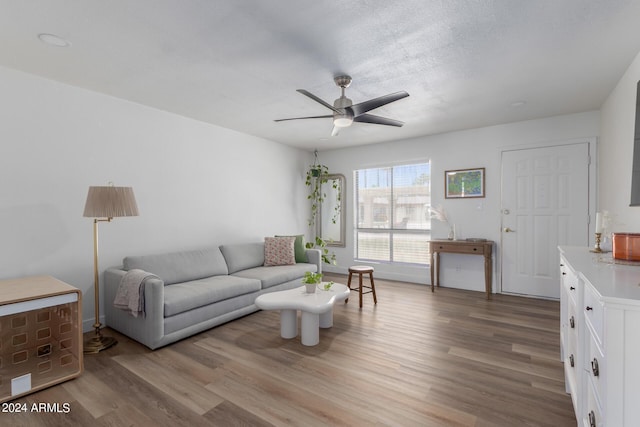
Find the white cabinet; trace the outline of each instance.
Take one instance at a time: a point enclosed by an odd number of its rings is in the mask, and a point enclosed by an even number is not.
[[[574,392],[580,388],[579,381],[583,378],[579,373],[581,364],[580,359],[582,352],[578,351],[579,336],[579,332],[583,327],[583,322],[577,302],[581,297],[583,286],[580,286],[578,276],[565,259],[561,255],[561,288],[560,292],[561,298],[561,358],[564,363],[565,379],[565,388],[567,392],[571,394],[574,407],[579,409],[581,402],[577,401],[581,394]]]
[[[618,427],[639,425],[640,415],[640,265],[621,265],[614,262],[609,254],[595,254],[583,247],[560,247],[561,295],[561,352],[565,370],[566,391],[571,395],[579,426],[609,426]]]

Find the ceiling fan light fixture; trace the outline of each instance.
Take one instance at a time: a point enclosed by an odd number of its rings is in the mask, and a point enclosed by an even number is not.
[[[352,123],[354,118],[346,116],[344,117],[335,117],[333,122],[334,126],[342,128],[347,127],[349,127]]]

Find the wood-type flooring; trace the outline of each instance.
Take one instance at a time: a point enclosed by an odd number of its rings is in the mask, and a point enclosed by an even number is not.
[[[279,312],[260,311],[154,351],[106,328],[105,334],[115,336],[120,341],[115,347],[96,355],[85,355],[85,371],[81,377],[12,401],[28,409],[20,413],[0,412],[0,426],[155,426],[477,426],[576,426],[571,400],[564,390],[563,369],[559,353],[559,302],[500,295],[486,301],[484,293],[442,288],[432,294],[427,286],[376,279],[378,303],[375,307],[370,294],[364,296],[364,307],[359,310],[357,297],[335,305],[333,328],[320,330],[320,344],[312,347],[301,346],[299,337],[287,340],[279,337]],[[50,403],[48,411],[33,411],[33,404]],[[325,278],[346,284],[346,277],[326,274]]]

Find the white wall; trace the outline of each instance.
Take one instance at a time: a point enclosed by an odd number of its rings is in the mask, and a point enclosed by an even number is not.
[[[321,152],[319,156],[320,162],[328,166],[331,172],[345,174],[347,178],[347,247],[334,249],[338,260],[338,267],[324,267],[328,271],[346,272],[349,265],[354,265],[353,214],[354,210],[353,171],[357,169],[431,159],[432,169],[431,189],[433,206],[441,204],[450,215],[460,238],[479,237],[490,239],[497,243],[497,249],[494,253],[496,272],[499,258],[500,226],[500,153],[502,149],[515,146],[527,146],[581,138],[596,137],[599,133],[599,111],[583,113],[482,128],[374,145]],[[484,287],[483,257],[467,257],[448,255],[441,260],[441,281],[452,287],[482,291]],[[471,168],[486,167],[486,197],[482,199],[444,199],[444,187],[443,178],[445,170]],[[378,277],[428,284],[429,273],[427,267],[397,266],[378,264],[375,271]],[[433,221],[433,237],[447,238],[447,229],[443,224]],[[493,290],[497,290],[495,273]],[[339,137],[349,137],[346,132]]]
[[[599,196],[598,211],[606,210],[614,214],[617,222],[609,231],[628,232],[640,232],[640,207],[629,207],[630,200],[635,121],[637,84],[640,79],[640,53],[632,63],[604,104],[601,110],[601,143],[599,147]]]
[[[93,286],[92,219],[82,217],[88,187],[113,182],[118,186],[133,186],[141,215],[100,224],[100,270],[120,263],[125,255],[164,252],[234,242],[259,241],[266,235],[303,233],[307,231],[306,219],[308,210],[303,175],[313,155],[286,146],[125,101],[0,67],[0,279],[45,274],[54,276],[83,290],[85,329],[93,323]]]
[[[91,325],[93,313],[91,219],[81,217],[88,186],[113,183],[134,187],[142,216],[134,218],[121,218],[100,225],[100,268],[121,263],[122,256],[191,248],[233,241],[254,241],[271,234],[307,232],[307,207],[304,171],[313,159],[309,153],[158,110],[0,67],[0,250],[0,279],[47,273],[83,289],[85,325]],[[640,221],[636,208],[628,208],[631,176],[636,84],[640,77],[639,55],[604,104],[601,114],[597,111],[456,132],[382,144],[320,152],[320,161],[347,178],[347,248],[336,248],[338,267],[324,267],[328,271],[344,272],[353,262],[353,170],[421,160],[432,160],[432,204],[442,204],[452,216],[461,237],[484,237],[500,242],[500,150],[504,148],[600,135],[598,167],[599,210],[606,209],[617,214],[621,229],[638,232]],[[486,199],[444,200],[442,178],[444,170],[471,167],[486,167]],[[443,257],[443,281],[457,287],[482,290],[482,260],[464,259],[464,271],[452,273],[453,266],[462,262],[454,256]],[[377,266],[376,276],[428,284],[427,268]],[[435,222],[433,235],[446,236],[443,225]]]

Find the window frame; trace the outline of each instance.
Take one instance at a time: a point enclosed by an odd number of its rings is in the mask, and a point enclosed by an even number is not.
[[[354,200],[355,204],[354,215],[354,259],[358,261],[364,261],[388,264],[428,266],[430,262],[428,254],[428,244],[426,245],[427,255],[423,262],[412,262],[395,260],[394,247],[395,247],[394,240],[395,236],[408,235],[423,236],[427,236],[426,240],[430,240],[431,230],[431,221],[427,215],[428,228],[396,228],[397,224],[401,223],[394,217],[397,215],[394,196],[394,187],[397,192],[397,187],[394,182],[394,168],[410,166],[419,166],[426,165],[429,171],[428,178],[428,193],[429,203],[424,206],[430,206],[431,190],[431,162],[428,160],[412,163],[401,163],[384,166],[359,169],[354,171]],[[372,227],[360,227],[361,220],[363,222],[364,212],[360,204],[360,199],[361,187],[359,184],[359,174],[368,170],[388,170],[388,178],[390,182],[389,191],[388,228]],[[379,234],[387,236],[389,240],[388,247],[389,254],[388,259],[371,258],[360,255],[359,233]]]

